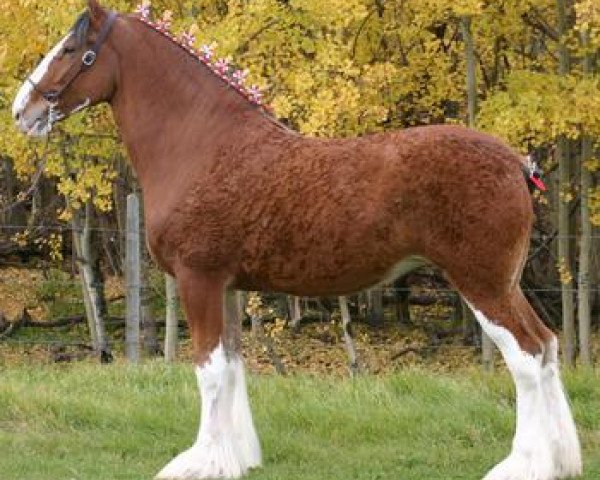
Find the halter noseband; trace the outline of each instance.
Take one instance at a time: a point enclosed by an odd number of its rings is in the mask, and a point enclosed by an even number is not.
[[[51,90],[45,91],[40,89],[38,85],[28,77],[27,79],[36,91],[41,94],[46,101],[52,104],[56,103],[59,98],[83,72],[87,71],[95,62],[101,48],[108,36],[110,32],[114,22],[117,17],[117,12],[110,11],[107,18],[103,24],[96,40],[92,47],[83,54],[79,67],[63,87],[58,90]]]

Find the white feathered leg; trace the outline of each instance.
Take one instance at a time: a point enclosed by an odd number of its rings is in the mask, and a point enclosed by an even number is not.
[[[556,467],[557,478],[570,478],[581,474],[582,468],[581,449],[574,421],[560,377],[558,363],[558,342],[554,337],[549,345],[546,355],[546,363],[542,368],[542,387],[545,397],[549,414],[549,418],[554,424],[552,442],[552,446]]]
[[[522,350],[513,334],[507,329],[492,322],[480,311],[473,308],[476,317],[483,329],[499,348],[512,375],[515,382],[517,395],[516,430],[510,455],[497,465],[485,476],[483,480],[554,480],[558,478],[558,465],[556,461],[553,441],[557,436],[556,424],[550,420],[555,413],[549,409],[546,392],[543,387],[542,368],[542,355],[533,356]]]
[[[192,480],[212,478],[238,478],[261,463],[260,448],[249,407],[242,360],[235,354],[227,355],[221,345],[211,353],[208,363],[196,369],[201,399],[201,420],[197,440],[192,447],[175,458],[157,475],[157,479],[181,479]]]

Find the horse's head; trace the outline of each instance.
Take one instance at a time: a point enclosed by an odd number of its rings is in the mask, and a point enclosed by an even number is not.
[[[51,130],[53,123],[90,105],[109,100],[114,93],[117,58],[110,45],[109,36],[116,14],[106,10],[95,0],[89,0],[87,9],[77,20],[66,36],[50,51],[22,85],[13,103],[12,112],[18,126],[23,132],[33,136],[44,136]]]

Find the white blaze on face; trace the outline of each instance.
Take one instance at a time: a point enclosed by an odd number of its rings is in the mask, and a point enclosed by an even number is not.
[[[32,113],[26,115],[25,113],[29,106],[32,94],[34,90],[33,84],[39,84],[46,74],[52,61],[61,50],[71,34],[68,34],[56,45],[52,49],[44,58],[21,87],[18,92],[14,100],[12,107],[12,113],[20,129],[26,133],[31,134],[39,134],[44,130],[36,127],[48,123],[42,121],[42,115],[47,114],[47,102],[44,101],[44,106],[33,109]]]

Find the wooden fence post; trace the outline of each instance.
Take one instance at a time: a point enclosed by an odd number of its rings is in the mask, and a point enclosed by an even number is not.
[[[140,287],[141,283],[140,272],[140,236],[139,227],[140,223],[139,212],[139,200],[137,194],[133,193],[128,195],[127,200],[126,245],[126,266],[127,300],[126,339],[126,356],[131,363],[138,363],[140,355],[139,348],[140,324]]]
[[[296,296],[289,296],[288,294],[287,298],[288,304],[288,308],[290,312],[290,327],[294,332],[298,332],[300,328],[300,324],[302,319],[302,313],[300,297]]]
[[[490,372],[494,370],[494,357],[495,347],[493,342],[487,334],[482,330],[482,339],[481,337],[482,345],[482,363],[484,370]]]
[[[89,200],[85,205],[83,212],[75,212],[72,222],[73,228],[73,245],[77,259],[78,268],[82,284],[84,303],[92,340],[94,347],[99,355],[102,362],[109,362],[113,360],[105,328],[104,294],[101,288],[101,281],[94,267],[96,253],[94,243],[92,239],[93,221],[93,207]]]
[[[166,326],[164,350],[165,360],[167,362],[173,362],[176,358],[178,343],[178,314],[177,316],[178,302],[177,287],[175,278],[165,273],[166,305]]]
[[[345,296],[338,297],[341,316],[342,320],[344,342],[348,355],[350,376],[355,377],[360,371],[356,348],[352,335],[350,326],[351,322],[347,299]]]

